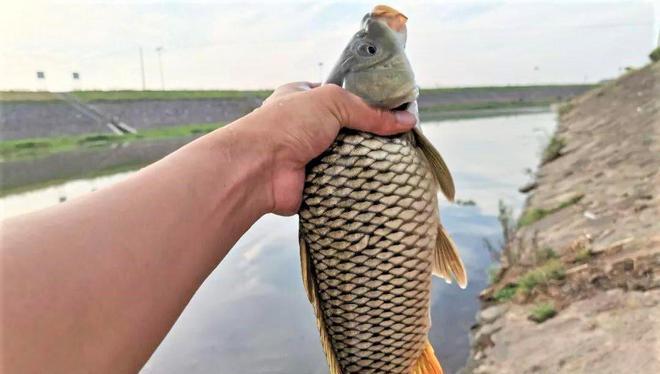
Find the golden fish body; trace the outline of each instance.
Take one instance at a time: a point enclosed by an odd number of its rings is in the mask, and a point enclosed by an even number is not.
[[[318,317],[322,335],[327,334],[326,352],[330,362],[335,359],[340,373],[410,373],[424,348],[430,326],[429,315],[430,291],[439,224],[437,205],[437,184],[427,159],[417,147],[412,133],[390,137],[385,137],[349,130],[342,130],[334,144],[308,167],[300,216],[300,236],[305,282]]]
[[[466,282],[465,270],[452,241],[439,223],[437,191],[441,190],[451,201],[455,185],[441,156],[417,127],[408,133],[386,137],[343,129],[329,149],[308,165],[300,215],[300,251],[303,282],[317,319],[322,345],[332,374],[371,373],[441,374],[442,370],[427,337],[430,326],[429,309],[432,273],[449,280],[454,276],[462,287]],[[407,34],[404,15],[389,6],[378,6],[363,18],[360,29],[349,42],[327,81],[339,85],[359,96],[369,104],[382,109],[406,110],[416,115],[417,91],[413,73],[404,51]]]

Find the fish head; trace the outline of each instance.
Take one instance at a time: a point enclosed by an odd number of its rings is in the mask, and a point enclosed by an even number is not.
[[[360,30],[352,37],[326,82],[339,85],[359,96],[372,106],[384,109],[408,109],[404,107],[415,101],[419,93],[411,66],[405,53],[405,44],[407,36],[407,32],[405,23],[407,19],[403,14],[387,6],[377,6],[374,10],[363,17]]]

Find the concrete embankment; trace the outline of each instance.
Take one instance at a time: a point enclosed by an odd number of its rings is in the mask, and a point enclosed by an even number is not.
[[[63,94],[36,93],[4,93],[0,93],[0,136],[3,140],[110,132],[105,123],[111,120],[125,123],[138,130],[195,123],[218,123],[229,122],[251,111],[261,104],[264,93],[238,92],[229,97],[204,97],[205,91],[190,91],[188,98],[185,91],[176,92],[174,98],[169,91],[143,93],[135,91],[130,100],[111,92],[99,92],[89,96],[86,92],[67,94],[71,99],[79,100],[79,104],[89,109],[82,111],[61,98]],[[587,85],[558,85],[560,86],[482,87],[437,89],[422,90],[419,102],[422,115],[452,112],[460,117],[466,111],[517,108],[539,105],[548,105],[577,95],[592,87]],[[102,121],[84,113],[97,113],[108,121]],[[212,96],[213,90],[207,94]]]
[[[503,252],[501,270],[493,272],[494,284],[482,293],[483,308],[473,329],[471,357],[464,373],[659,373],[660,366],[660,62],[632,72],[574,99],[560,109],[559,127],[538,171],[524,211]]]

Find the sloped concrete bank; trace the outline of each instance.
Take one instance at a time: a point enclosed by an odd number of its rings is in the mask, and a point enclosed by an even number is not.
[[[483,304],[477,325],[473,327],[471,358],[462,373],[660,373],[660,63],[654,63],[571,100],[560,109],[559,127],[531,186],[525,209],[502,255],[501,270],[493,272],[494,283],[481,294]]]
[[[197,123],[229,122],[248,113],[261,104],[263,97],[247,94],[243,97],[229,98],[152,99],[110,100],[91,100],[84,103],[91,110],[101,114],[109,119],[113,118],[139,130],[151,128]],[[54,95],[52,100],[34,101],[0,101],[0,136],[3,140],[110,132],[103,121],[96,121]],[[591,86],[587,85],[559,85],[557,86],[543,86],[479,87],[423,90],[419,104],[422,111],[429,110],[433,111],[452,109],[466,105],[465,110],[479,109],[504,104],[515,107],[525,107],[529,105],[545,105],[573,97],[588,90]]]

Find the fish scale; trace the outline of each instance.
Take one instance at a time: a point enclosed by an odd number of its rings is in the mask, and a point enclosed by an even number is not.
[[[385,137],[346,129],[342,130],[332,146],[308,166],[300,215],[300,234],[308,248],[322,316],[335,353],[344,373],[409,373],[424,346],[430,325],[428,317],[433,250],[437,231],[437,202],[435,182],[426,160],[418,152],[408,135]]]

